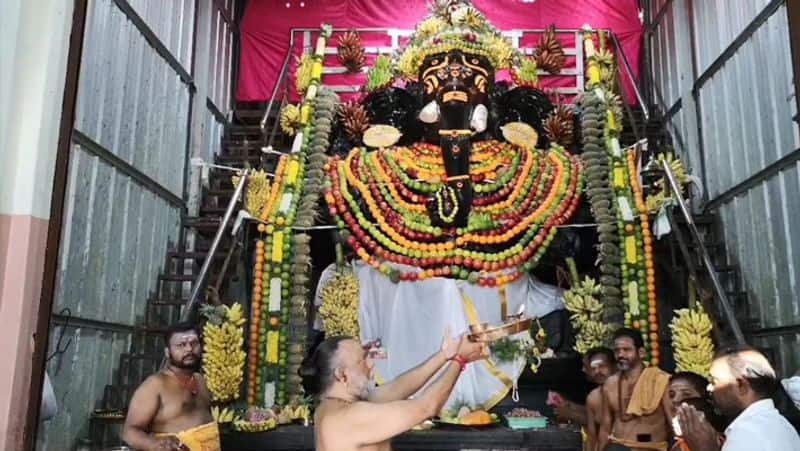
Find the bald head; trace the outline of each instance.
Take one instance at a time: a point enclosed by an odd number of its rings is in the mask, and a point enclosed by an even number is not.
[[[726,350],[717,355],[710,368],[711,381],[710,388],[716,403],[723,412],[729,415],[736,415],[752,403],[762,399],[769,398],[774,394],[778,384],[775,371],[769,362],[763,354],[751,348],[737,348]]]

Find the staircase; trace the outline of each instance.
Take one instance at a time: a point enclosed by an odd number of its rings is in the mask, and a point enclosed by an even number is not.
[[[146,301],[144,324],[136,329],[132,336],[128,352],[120,355],[114,382],[106,386],[101,405],[90,420],[90,439],[94,447],[102,447],[120,445],[124,415],[133,392],[146,377],[158,371],[164,356],[164,333],[168,326],[179,321],[181,308],[187,303],[191,287],[208,255],[211,244],[218,229],[227,206],[234,192],[230,171],[210,168],[208,186],[203,188],[198,217],[182,217],[180,241],[167,250],[162,272],[158,277],[156,289]],[[215,164],[238,168],[261,166],[261,131],[258,125],[260,112],[254,122],[228,126],[222,143],[221,151],[215,158]],[[207,287],[215,287],[223,303],[227,284],[240,278],[232,270],[236,261],[242,259],[242,244],[231,236],[232,219],[213,258],[206,281]]]

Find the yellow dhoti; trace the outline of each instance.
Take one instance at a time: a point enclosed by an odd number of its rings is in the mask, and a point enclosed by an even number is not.
[[[221,451],[220,438],[218,427],[216,422],[212,422],[207,424],[201,425],[187,430],[174,433],[160,433],[154,434],[158,437],[174,436],[191,451]]]

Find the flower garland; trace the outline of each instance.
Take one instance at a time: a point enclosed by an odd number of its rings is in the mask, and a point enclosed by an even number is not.
[[[432,226],[425,206],[431,193],[437,192],[446,179],[441,163],[441,150],[436,146],[425,144],[367,153],[360,149],[353,150],[345,160],[334,157],[326,167],[325,196],[331,216],[358,257],[395,281],[413,281],[442,276],[461,279],[484,286],[502,286],[517,279],[536,265],[556,233],[555,226],[564,223],[576,209],[582,187],[581,163],[558,145],[543,153],[525,150],[508,143],[488,141],[475,144],[470,163],[484,168],[480,174],[470,171],[474,193],[468,226],[447,228]],[[420,174],[433,175],[429,180],[418,180]],[[415,270],[400,269],[399,265],[414,266]]]

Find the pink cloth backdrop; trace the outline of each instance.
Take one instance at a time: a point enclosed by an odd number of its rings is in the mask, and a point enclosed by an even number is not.
[[[241,26],[241,57],[237,95],[238,101],[263,101],[270,98],[288,45],[291,28],[315,28],[324,22],[339,28],[388,28],[411,29],[427,14],[426,0],[371,1],[367,0],[305,0],[305,7],[299,7],[300,1],[248,0]],[[612,29],[618,37],[636,78],[638,77],[639,57],[642,27],[638,14],[637,0],[537,0],[533,3],[526,3],[516,0],[473,0],[472,4],[486,15],[489,21],[500,30],[546,28],[552,24],[561,29],[576,29],[587,23],[596,28]],[[624,77],[627,99],[634,101],[633,90]],[[550,86],[564,86],[564,80],[547,80],[544,84]],[[376,42],[365,39],[364,45],[388,45],[388,41]],[[322,83],[336,84],[336,80],[330,80],[326,75]],[[574,67],[574,58],[569,58],[567,67]],[[335,35],[329,45],[335,45]],[[296,44],[297,53],[301,43]]]

